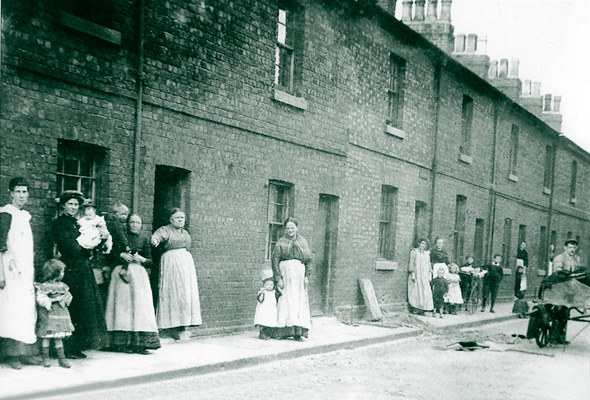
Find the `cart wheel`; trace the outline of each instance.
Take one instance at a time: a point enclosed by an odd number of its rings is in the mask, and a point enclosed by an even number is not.
[[[539,348],[543,348],[546,347],[549,342],[549,327],[540,327],[537,334],[535,340]]]

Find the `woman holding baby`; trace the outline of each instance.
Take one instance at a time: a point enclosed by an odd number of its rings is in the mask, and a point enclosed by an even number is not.
[[[81,350],[98,349],[108,347],[108,338],[103,305],[92,268],[91,259],[92,255],[81,246],[77,239],[81,235],[80,226],[76,218],[80,207],[85,201],[83,194],[75,190],[65,190],[58,199],[63,213],[54,220],[51,233],[61,257],[66,266],[63,282],[67,284],[73,297],[69,310],[75,330],[71,338],[64,343],[67,358],[87,358]]]

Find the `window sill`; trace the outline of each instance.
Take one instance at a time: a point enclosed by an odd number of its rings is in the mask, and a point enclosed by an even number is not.
[[[537,272],[537,276],[546,276],[547,274],[548,273],[544,270],[540,270],[540,268]]]
[[[575,205],[577,203],[577,199],[575,198],[573,198],[569,200],[570,203]]]
[[[61,11],[61,19],[60,21],[63,26],[79,31],[117,45],[121,45],[121,33],[115,30],[107,28],[84,19],[78,17],[63,11]]]
[[[462,153],[459,153],[459,155],[458,160],[464,163],[471,165],[473,161],[472,157]]]
[[[508,180],[515,182],[518,182],[519,181],[519,177],[518,176],[513,174],[509,174],[508,176]]]
[[[294,107],[305,111],[308,107],[308,103],[304,98],[295,96],[276,88],[274,90],[274,100],[287,104]]]
[[[543,189],[543,193],[549,195],[551,195],[552,191],[551,193],[551,189],[544,187]]]
[[[503,268],[503,275],[512,275],[512,269],[508,268]]]
[[[384,132],[400,139],[405,139],[407,135],[406,132],[393,126],[389,124],[385,124],[385,127]]]
[[[393,271],[397,270],[398,266],[398,263],[393,261],[382,259],[377,259],[375,263],[375,269],[378,270],[386,270]]]

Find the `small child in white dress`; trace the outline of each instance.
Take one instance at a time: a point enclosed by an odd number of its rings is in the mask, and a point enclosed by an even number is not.
[[[463,300],[461,291],[460,284],[459,268],[457,264],[452,263],[449,267],[449,272],[446,277],[449,283],[449,289],[446,297],[445,298],[445,302],[449,304],[449,313],[453,315],[457,315],[456,308],[457,304],[463,304]]]
[[[84,214],[85,215],[78,220],[80,234],[76,239],[81,247],[88,250],[92,250],[96,248],[104,241],[104,253],[108,254],[112,247],[112,238],[107,228],[104,217],[97,215],[95,207],[89,205],[85,207]]]
[[[259,338],[265,340],[270,339],[276,336],[275,333],[277,325],[277,320],[278,316],[277,309],[277,300],[272,269],[267,269],[262,271],[262,278],[263,286],[259,291],[257,297],[257,304],[254,324],[260,328]]]

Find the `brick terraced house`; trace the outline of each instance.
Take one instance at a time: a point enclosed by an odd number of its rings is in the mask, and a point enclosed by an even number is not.
[[[42,262],[48,246],[46,234],[57,209],[54,199],[62,189],[81,189],[103,211],[120,200],[144,218],[144,227],[150,231],[166,223],[165,210],[177,205],[186,210],[198,275],[204,324],[195,333],[210,334],[252,325],[261,269],[269,266],[270,252],[286,216],[296,216],[315,256],[315,270],[309,287],[312,313],[359,318],[365,310],[357,279],[370,278],[383,308],[405,310],[409,251],[417,237],[443,237],[452,260],[463,261],[466,254],[474,254],[480,264],[498,252],[508,257],[501,297],[512,300],[514,262],[518,239],[526,238],[530,257],[529,286],[535,289],[546,269],[550,242],[560,248],[566,237],[580,238],[583,262],[590,242],[590,155],[485,78],[467,68],[416,24],[394,19],[395,1],[263,0],[7,0],[2,2],[0,186],[5,189],[11,176],[24,176],[32,182],[30,202],[38,263]],[[441,17],[427,15],[428,22],[453,41],[449,0],[443,0]]]

